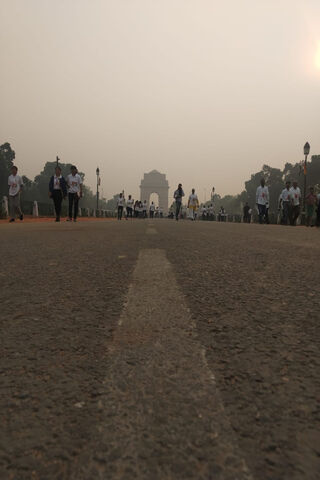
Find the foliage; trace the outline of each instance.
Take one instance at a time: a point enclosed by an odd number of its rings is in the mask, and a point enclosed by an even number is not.
[[[15,158],[15,152],[11,148],[10,143],[6,142],[0,146],[0,200],[5,195],[7,195],[8,191],[8,177],[11,172],[11,168],[14,164],[13,162]]]

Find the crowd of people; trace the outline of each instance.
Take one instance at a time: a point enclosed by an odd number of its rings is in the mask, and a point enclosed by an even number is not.
[[[79,174],[76,166],[71,166],[70,173],[66,178],[62,177],[62,169],[57,165],[48,185],[48,193],[53,202],[56,216],[55,221],[60,223],[62,202],[67,197],[69,206],[67,221],[77,221],[80,200],[82,196],[82,179]],[[278,210],[280,217],[280,223],[284,225],[296,225],[301,212],[302,194],[297,182],[287,181],[279,197]],[[134,200],[130,194],[126,200],[123,192],[117,197],[117,220],[133,218],[163,218],[163,211],[161,207],[155,205],[153,200],[149,206],[147,200],[142,201]],[[10,222],[14,222],[17,216],[22,222],[23,214],[20,204],[20,194],[23,189],[23,179],[18,173],[18,166],[13,166],[8,180],[9,192],[9,202]],[[194,221],[198,218],[205,220],[215,220],[214,203],[200,206],[199,200],[194,188],[193,188],[187,202],[188,218]],[[269,190],[262,178],[256,192],[256,205],[260,224],[269,223]],[[305,199],[305,226],[311,226],[313,217],[317,214],[317,225],[320,226],[320,194],[316,195],[313,187],[310,187]],[[182,214],[182,203],[185,196],[181,182],[173,195],[174,203],[169,212],[169,218],[175,218],[177,222]],[[243,208],[243,221],[247,223],[251,222],[253,211],[247,202]],[[221,206],[217,217],[218,221],[226,221],[227,215],[223,206]]]

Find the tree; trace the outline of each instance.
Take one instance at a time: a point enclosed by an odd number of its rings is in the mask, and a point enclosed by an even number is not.
[[[0,198],[2,199],[3,196],[8,194],[8,177],[11,173],[11,169],[14,163],[13,162],[15,158],[15,152],[11,148],[10,143],[6,142],[0,146]]]

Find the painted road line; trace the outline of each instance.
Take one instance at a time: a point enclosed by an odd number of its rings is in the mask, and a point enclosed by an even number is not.
[[[253,480],[240,453],[234,433],[224,412],[223,405],[212,374],[206,362],[205,353],[197,337],[195,326],[172,268],[162,249],[147,249],[140,252],[125,306],[112,342],[109,348],[109,361],[105,382],[105,391],[99,401],[104,413],[100,430],[105,451],[99,461],[100,478],[131,479],[204,479]]]

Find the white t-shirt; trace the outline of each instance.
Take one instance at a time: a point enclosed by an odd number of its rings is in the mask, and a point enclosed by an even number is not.
[[[294,206],[296,206],[300,205],[301,193],[300,189],[298,186],[297,188],[291,187],[290,190],[291,199]]]
[[[127,203],[127,207],[132,208],[134,203],[134,199],[131,198],[130,200],[128,197]]]
[[[60,181],[61,177],[62,178],[61,174],[58,178],[55,174],[54,176],[53,185],[54,190],[61,190]]]
[[[197,207],[199,205],[198,198],[196,194],[190,194],[189,196],[189,200],[188,202],[190,207]]]
[[[201,212],[203,215],[206,215],[207,211],[206,207],[202,207]]]
[[[18,194],[21,190],[22,185],[23,187],[23,182],[21,177],[19,175],[15,175],[15,176],[11,174],[8,178],[9,194],[10,196],[14,196]]]
[[[210,215],[213,215],[214,213],[214,207],[212,206],[210,206],[208,210]]]
[[[280,199],[283,201],[290,201],[290,195],[291,197],[290,191],[291,190],[286,188],[281,192]]]
[[[71,193],[79,193],[80,191],[80,185],[82,184],[82,180],[79,174],[78,173],[74,176],[71,174],[68,175],[67,178],[68,192]]]
[[[152,203],[150,206],[150,211],[154,211],[155,209],[155,205]]]
[[[143,204],[143,211],[147,211],[147,204],[145,201]]]
[[[269,203],[269,194],[268,187],[266,186],[262,187],[261,185],[257,188],[256,195],[256,203],[260,204],[261,205],[265,205]]]
[[[118,197],[117,204],[118,208],[120,206],[124,207],[125,203],[125,201],[124,197]]]

